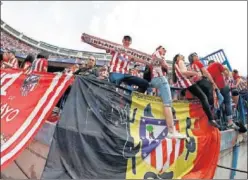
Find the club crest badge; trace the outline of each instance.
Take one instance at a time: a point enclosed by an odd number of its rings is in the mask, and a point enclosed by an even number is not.
[[[30,92],[34,91],[37,86],[39,82],[40,76],[32,74],[31,74],[29,75],[28,75],[26,79],[24,81],[21,87],[21,95],[23,96],[27,96],[29,93]]]

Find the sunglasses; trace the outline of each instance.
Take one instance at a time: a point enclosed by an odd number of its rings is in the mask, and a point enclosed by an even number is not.
[[[124,41],[131,42],[131,40],[129,39],[124,39]]]
[[[192,56],[193,57],[194,56],[198,56],[198,54],[196,53],[192,53],[191,57]]]
[[[156,48],[156,51],[162,48],[166,53],[166,49],[162,46],[160,46]]]

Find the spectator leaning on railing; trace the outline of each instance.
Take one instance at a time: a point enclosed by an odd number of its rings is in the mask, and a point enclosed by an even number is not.
[[[205,113],[208,118],[209,123],[216,127],[219,127],[217,123],[212,114],[210,105],[209,104],[207,96],[204,91],[204,87],[203,89],[199,84],[200,81],[202,81],[202,76],[198,72],[191,70],[187,70],[184,59],[184,56],[177,54],[173,59],[172,71],[173,77],[173,82],[178,84],[179,87],[187,90],[193,95],[197,97],[200,101],[202,105],[202,107]],[[202,67],[200,63],[200,68]]]
[[[240,77],[242,76],[239,76],[239,74],[238,70],[234,69],[236,70],[233,70],[233,77],[235,85],[238,91],[240,96],[247,101],[248,101],[248,93],[247,82]]]
[[[232,94],[232,99],[235,105],[236,106],[237,106],[239,98],[239,93],[235,85],[234,80],[232,74],[226,66],[225,68],[225,72],[224,76],[225,78],[226,84],[228,84],[231,90],[230,91],[231,96]]]
[[[210,60],[208,63],[208,67],[207,69],[208,71],[212,77],[215,83],[219,89],[221,94],[224,98],[224,102],[223,103],[225,104],[226,116],[228,121],[227,124],[228,128],[231,128],[237,130],[240,128],[233,122],[232,115],[232,106],[231,101],[230,88],[228,84],[226,84],[224,77],[224,73],[227,73],[223,65],[219,63],[214,61],[215,60]]]

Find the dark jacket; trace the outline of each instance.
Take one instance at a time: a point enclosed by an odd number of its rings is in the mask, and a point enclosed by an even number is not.
[[[81,68],[73,73],[75,74],[73,75],[78,75],[91,76],[98,77],[99,75],[97,68],[90,68],[84,67],[82,68]]]

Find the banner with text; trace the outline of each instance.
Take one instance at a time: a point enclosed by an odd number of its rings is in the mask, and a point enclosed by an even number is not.
[[[22,152],[32,139],[51,113],[55,105],[73,80],[72,76],[68,75],[45,73],[34,73],[27,75],[22,71],[10,69],[1,69],[1,168],[5,168],[8,164],[14,160],[20,152]]]

